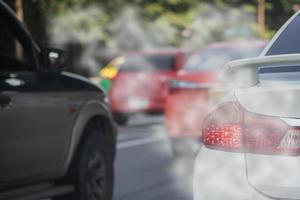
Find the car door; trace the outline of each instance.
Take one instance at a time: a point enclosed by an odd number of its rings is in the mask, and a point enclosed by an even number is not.
[[[9,24],[0,20],[0,47],[0,141],[0,188],[8,187],[12,185],[27,183],[40,180],[48,180],[55,177],[61,167],[68,148],[68,143],[72,126],[72,119],[76,118],[74,112],[70,112],[67,95],[63,91],[63,84],[59,82],[57,78],[60,74],[41,73],[36,66],[32,66],[32,54],[27,52],[33,52],[32,46],[23,43],[27,33],[23,32],[14,33],[17,22],[12,29]],[[14,35],[24,37],[20,40]]]

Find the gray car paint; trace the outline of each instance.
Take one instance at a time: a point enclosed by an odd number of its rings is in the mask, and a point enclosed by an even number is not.
[[[44,181],[51,182],[65,175],[81,138],[87,122],[92,118],[96,116],[102,116],[107,119],[109,134],[114,135],[116,130],[108,106],[105,102],[106,97],[101,89],[88,82],[85,78],[68,73],[49,73],[42,64],[37,61],[40,51],[25,28],[19,23],[12,12],[4,3],[0,1],[0,16],[5,18],[20,41],[25,52],[29,52],[32,71],[14,71],[12,72],[0,71],[0,95],[10,98],[10,103],[0,108],[0,125],[1,129],[0,140],[0,154],[1,158],[0,173],[0,189],[4,189]],[[112,153],[114,148],[112,141]]]

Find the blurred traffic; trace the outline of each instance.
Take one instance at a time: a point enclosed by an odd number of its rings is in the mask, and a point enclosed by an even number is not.
[[[243,58],[258,56],[266,42],[260,41],[245,41],[243,42],[238,42],[216,43],[210,45],[200,50],[198,50],[190,56],[185,65],[177,74],[175,78],[170,81],[169,92],[165,107],[165,123],[167,133],[172,141],[177,140],[171,143],[177,145],[172,148],[179,148],[181,137],[192,137],[197,140],[201,141],[202,131],[202,122],[206,115],[214,106],[217,101],[230,90],[232,80],[220,80],[220,71],[224,64],[232,60]]]
[[[114,117],[119,124],[125,124],[131,114],[142,112],[153,113],[163,113],[165,101],[168,93],[168,80],[175,75],[178,70],[181,69],[185,59],[185,51],[177,49],[171,50],[161,50],[145,51],[130,53],[123,57],[124,60],[120,67],[116,76],[111,79],[112,85],[108,94],[109,100]]]

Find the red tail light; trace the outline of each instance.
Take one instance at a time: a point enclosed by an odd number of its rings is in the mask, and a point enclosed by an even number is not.
[[[277,117],[272,117],[251,113],[244,110],[239,104],[232,102],[223,105],[216,109],[215,111],[208,115],[203,124],[203,141],[206,146],[210,148],[228,151],[247,152],[267,154],[279,154],[300,155],[300,128],[296,127],[291,127]]]

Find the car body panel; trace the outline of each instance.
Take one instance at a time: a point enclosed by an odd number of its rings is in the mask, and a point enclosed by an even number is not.
[[[235,98],[245,110],[262,115],[281,118],[286,123],[291,126],[296,127],[300,127],[300,120],[299,122],[300,112],[299,105],[297,100],[300,98],[299,73],[297,72],[285,72],[281,73],[273,73],[262,75],[260,77],[260,83],[251,88],[238,88],[235,92]],[[248,177],[248,181],[251,186],[263,194],[274,198],[291,199],[300,199],[300,163],[298,157],[278,155],[273,156],[245,153],[245,161]]]
[[[285,82],[286,83],[278,83],[280,84],[273,83],[268,86],[259,87],[253,87],[246,89],[240,89],[235,92],[235,95],[240,104],[242,105],[245,110],[255,113],[258,113],[264,115],[281,117],[292,118],[300,118],[300,110],[298,102],[294,100],[300,98],[300,85],[289,84]]]
[[[14,73],[12,79],[12,74],[3,76],[0,80],[1,90],[1,95],[8,95],[11,99],[11,105],[5,108],[1,108],[0,119],[1,117],[0,125],[3,132],[11,134],[1,134],[0,150],[3,163],[0,167],[1,173],[0,187],[14,185],[24,181],[36,181],[52,179],[65,174],[65,170],[62,170],[62,165],[66,169],[70,161],[66,157],[72,158],[75,149],[71,144],[78,143],[84,127],[89,119],[100,115],[105,117],[111,119],[109,112],[108,106],[103,104],[104,100],[104,95],[101,90],[82,78],[77,79],[76,76],[69,73],[59,74],[42,74],[28,73],[22,74]],[[86,112],[87,107],[86,104],[91,104],[89,109],[94,111]],[[13,85],[13,81],[21,83],[19,86]],[[75,121],[77,118],[81,118],[82,122]],[[10,123],[14,120],[15,126]],[[30,129],[30,133],[25,131]],[[79,129],[80,123],[82,127]]]
[[[293,173],[295,169],[299,167],[298,157],[282,157],[266,155],[260,158],[266,161],[259,163],[265,166],[261,166],[260,170],[264,172],[266,176],[269,176],[268,180],[272,182],[273,188],[269,188],[264,191],[264,186],[256,188],[251,184],[255,184],[255,180],[260,180],[259,176],[254,177],[258,179],[249,178],[256,169],[254,171],[250,171],[246,168],[245,161],[245,154],[222,151],[210,149],[204,146],[203,145],[196,158],[194,172],[194,200],[203,200],[201,199],[214,200],[232,199],[241,200],[254,200],[288,199],[285,195],[287,191],[290,197],[293,196],[291,199],[298,199],[292,194],[299,193],[296,188],[291,187],[289,188],[275,187],[278,183],[278,181],[289,181],[290,183],[294,182],[294,186],[298,185],[299,181],[296,177],[291,180],[287,180],[286,176],[290,177]],[[256,155],[250,154],[254,158]],[[281,168],[281,171],[276,171]]]
[[[194,200],[200,200],[204,199],[209,200],[221,200],[225,199],[244,200],[265,200],[269,199],[262,196],[257,192],[248,184],[245,163],[244,155],[236,153],[213,150],[203,146],[200,150],[195,160],[194,177]]]
[[[245,156],[245,160],[249,184],[253,186],[253,188],[259,191],[265,195],[270,197],[282,199],[300,199],[300,169],[299,157],[288,156],[268,155],[258,155],[247,153]]]
[[[267,155],[248,153],[243,153],[229,152],[211,149],[204,146],[199,150],[195,164],[194,189],[194,200],[207,199],[281,199],[300,199],[300,164],[298,156],[271,155]],[[236,100],[234,91],[226,95],[216,106]],[[291,126],[300,126],[300,120],[296,118],[280,118],[285,122]],[[242,99],[249,101],[259,99],[259,95],[256,88],[255,93],[248,93]],[[261,95],[269,98],[275,98],[272,95],[263,93],[261,88]],[[267,111],[263,107],[257,106],[262,110],[255,110],[260,113]],[[270,103],[270,99],[265,104],[261,104],[266,108]],[[269,110],[274,112],[274,108]],[[250,108],[246,105],[245,109]],[[280,107],[275,110],[281,110]],[[283,91],[287,90],[286,86]],[[276,88],[272,88],[277,92]],[[276,105],[278,106],[278,101]]]
[[[110,130],[115,143],[116,140],[117,128],[112,118],[111,112],[110,111],[109,106],[96,100],[92,101],[88,101],[83,105],[81,106],[80,111],[77,116],[76,120],[74,124],[71,136],[71,141],[69,145],[68,152],[65,159],[63,164],[62,169],[60,169],[58,176],[61,177],[65,175],[68,170],[76,152],[76,150],[82,138],[84,131],[85,128],[88,122],[92,119],[99,116],[103,117],[108,120],[111,123],[106,125],[109,131]],[[114,160],[115,154],[115,149],[112,149],[112,157]],[[90,95],[96,97],[95,93],[91,94]]]

